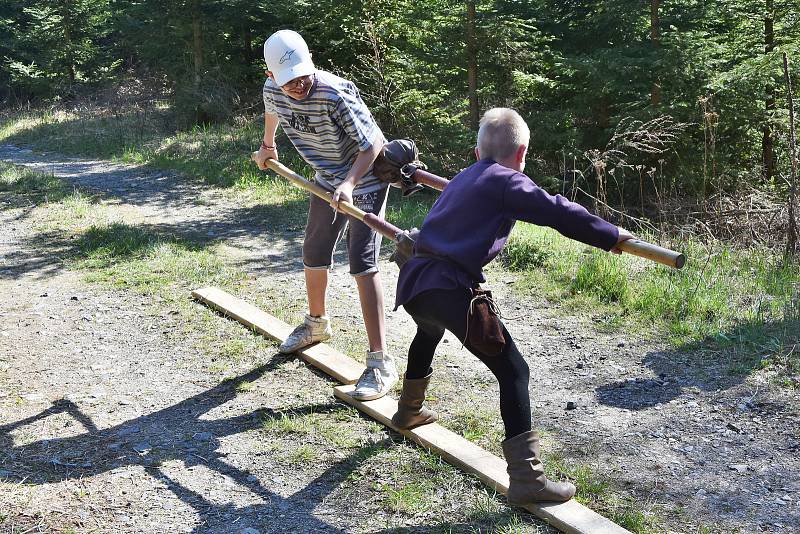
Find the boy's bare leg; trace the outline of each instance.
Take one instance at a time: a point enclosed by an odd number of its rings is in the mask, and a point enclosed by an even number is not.
[[[309,310],[302,324],[295,328],[279,347],[279,351],[283,353],[290,353],[308,346],[313,343],[328,340],[332,334],[329,319],[325,316],[326,304],[326,294],[328,279],[327,269],[309,269],[304,269]]]
[[[312,269],[304,268],[307,294],[310,316],[319,317],[326,315],[326,295],[328,280],[328,273],[327,269]]]
[[[369,350],[372,352],[385,350],[385,325],[383,293],[380,277],[378,272],[355,277],[358,290],[363,317],[369,344]]]
[[[356,282],[359,294],[363,317],[370,347],[367,356],[367,366],[350,395],[361,400],[369,400],[381,397],[386,394],[397,381],[398,376],[393,357],[386,351],[385,336],[385,323],[383,301],[383,293],[379,274],[377,272],[356,277]]]

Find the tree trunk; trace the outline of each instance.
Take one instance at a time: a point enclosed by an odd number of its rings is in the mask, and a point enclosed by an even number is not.
[[[650,31],[651,42],[655,50],[659,49],[660,43],[660,19],[659,14],[660,0],[651,0],[650,4],[651,10],[651,33]],[[657,74],[651,89],[650,101],[652,106],[658,106],[661,102],[662,98],[660,81]]]
[[[468,81],[469,117],[470,127],[474,130],[478,130],[479,116],[479,107],[477,91],[478,87],[477,58],[477,49],[475,35],[476,5],[474,1],[468,1],[466,7],[467,7],[466,18],[466,38]]]
[[[61,13],[62,19],[64,44],[66,48],[66,54],[65,58],[66,62],[65,68],[69,83],[70,88],[74,85],[76,77],[73,46],[71,32],[72,34],[72,4],[71,0],[64,0],[61,4]]]
[[[203,69],[203,49],[202,22],[200,10],[199,0],[192,0],[191,5],[193,48],[194,70],[195,85],[199,85]]]
[[[775,99],[775,89],[772,79],[768,77],[766,89],[765,104],[766,116],[762,130],[762,162],[764,170],[764,178],[767,183],[773,179],[775,172],[774,143],[770,121],[774,112],[776,104]],[[765,55],[773,51],[775,46],[774,39],[774,0],[766,0],[766,11],[764,19],[764,45]]]
[[[791,176],[789,197],[788,202],[788,211],[789,223],[787,231],[787,245],[786,252],[787,256],[794,257],[798,252],[798,232],[795,208],[797,202],[798,188],[798,165],[797,144],[796,137],[794,104],[787,52],[783,52],[783,63],[785,78],[787,89],[787,99],[789,110],[789,125],[790,133],[789,137],[791,164],[790,167],[790,176]]]
[[[254,51],[252,45],[252,31],[249,25],[248,25],[243,28],[242,40],[243,38],[243,49],[248,64],[255,59],[254,55]]]

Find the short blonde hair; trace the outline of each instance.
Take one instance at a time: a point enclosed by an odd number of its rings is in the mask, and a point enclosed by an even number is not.
[[[484,113],[481,119],[477,139],[477,145],[481,158],[497,160],[511,156],[521,145],[528,146],[530,139],[530,129],[520,115],[511,108],[492,108]]]

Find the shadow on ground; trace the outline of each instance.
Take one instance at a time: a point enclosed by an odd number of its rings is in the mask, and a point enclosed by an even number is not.
[[[630,410],[641,410],[668,403],[682,395],[687,389],[692,388],[707,392],[724,391],[743,383],[751,373],[768,365],[784,365],[790,373],[796,372],[798,357],[793,355],[799,340],[800,321],[790,319],[765,324],[755,321],[741,323],[723,334],[684,346],[680,350],[650,352],[642,360],[646,367],[650,368],[658,378],[637,378],[617,381],[599,386],[596,390],[598,398],[602,404]],[[784,347],[786,361],[781,363],[763,359],[764,347],[770,347],[770,354],[777,347]]]
[[[0,427],[0,464],[4,469],[4,475],[23,480],[28,484],[45,484],[90,477],[119,467],[140,466],[154,478],[162,482],[182,501],[193,508],[199,516],[196,533],[221,532],[237,517],[246,516],[248,521],[261,520],[269,527],[269,520],[290,509],[294,517],[301,516],[307,532],[335,532],[339,530],[312,516],[313,509],[363,462],[380,449],[380,445],[362,447],[350,457],[333,465],[304,488],[289,497],[283,497],[264,487],[256,477],[226,462],[219,452],[220,438],[261,428],[265,419],[281,417],[282,413],[264,409],[231,418],[212,420],[201,419],[203,415],[233,399],[237,394],[237,386],[254,381],[287,361],[289,357],[275,354],[269,362],[233,379],[224,381],[212,388],[169,407],[106,429],[100,429],[71,401],[64,399],[38,414]],[[263,499],[265,503],[244,508],[215,504],[170,478],[159,466],[168,460],[179,460],[186,466],[202,465],[230,478]],[[11,431],[58,413],[68,413],[85,428],[86,432],[77,436],[43,440],[24,445],[15,446]],[[335,402],[292,408],[292,415],[337,411],[348,408]],[[248,525],[243,521],[238,528],[243,529]],[[272,533],[286,530],[267,530]]]
[[[268,206],[235,209],[232,215],[239,222],[207,220],[168,224],[143,224],[133,225],[118,223],[91,227],[81,234],[74,234],[61,230],[47,230],[26,238],[20,238],[14,251],[5,254],[0,265],[0,279],[17,279],[27,276],[43,279],[54,276],[65,268],[68,261],[81,261],[103,249],[110,261],[125,261],[158,243],[176,243],[187,249],[196,251],[212,247],[220,243],[236,243],[236,238],[244,238],[238,246],[241,254],[233,259],[242,269],[255,274],[265,272],[274,273],[297,272],[302,271],[301,253],[298,232],[270,231],[254,226],[248,226],[241,221],[274,219],[283,208]],[[28,208],[16,220],[30,216],[32,208]],[[303,210],[302,205],[292,208]],[[282,252],[268,253],[275,249]]]

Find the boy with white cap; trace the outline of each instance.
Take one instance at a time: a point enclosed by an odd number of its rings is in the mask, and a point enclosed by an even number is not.
[[[335,210],[339,201],[351,202],[364,211],[384,216],[388,187],[372,174],[372,165],[386,142],[382,133],[352,82],[315,68],[306,43],[297,32],[283,29],[270,36],[263,47],[268,77],[264,85],[265,127],[263,139],[255,158],[259,168],[266,169],[266,159],[278,159],[275,136],[279,124],[304,160],[316,171],[316,181],[333,195],[330,205],[311,194],[303,250],[303,260],[309,310],[303,323],[296,328],[278,349],[286,354],[330,338],[332,332],[326,312],[328,274],[336,244],[346,231],[351,275],[355,277],[368,339],[367,366],[351,395],[363,401],[384,396],[399,379],[393,359],[386,351],[383,294],[377,265],[381,236],[361,222]]]

